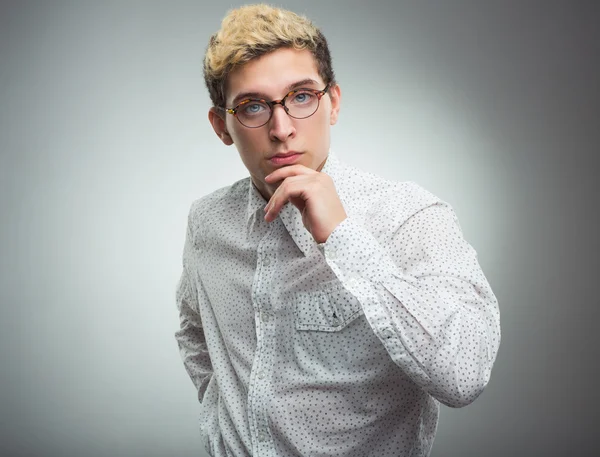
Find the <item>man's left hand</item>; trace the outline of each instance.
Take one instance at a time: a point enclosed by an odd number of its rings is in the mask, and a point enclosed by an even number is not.
[[[274,220],[283,206],[289,201],[298,208],[301,213],[304,226],[310,232],[317,243],[324,243],[332,232],[347,216],[334,185],[332,178],[325,173],[318,172],[303,165],[296,164],[280,168],[264,178],[268,185],[283,180],[270,199],[265,209],[265,219],[268,223]]]

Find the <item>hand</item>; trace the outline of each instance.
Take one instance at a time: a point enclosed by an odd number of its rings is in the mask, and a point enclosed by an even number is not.
[[[302,215],[302,220],[305,227],[311,234],[317,243],[324,243],[332,232],[347,216],[343,206],[340,200],[331,177],[325,173],[318,172],[303,165],[296,164],[280,168],[265,177],[265,181],[270,184],[283,180],[270,199],[265,209],[265,221],[270,222],[276,218],[280,210],[288,201],[298,208]]]

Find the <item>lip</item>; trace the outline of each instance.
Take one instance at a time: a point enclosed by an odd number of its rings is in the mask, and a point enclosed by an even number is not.
[[[282,154],[278,154],[270,158],[269,160],[272,164],[277,165],[281,165],[290,164],[296,161],[302,154],[293,151],[288,153]]]

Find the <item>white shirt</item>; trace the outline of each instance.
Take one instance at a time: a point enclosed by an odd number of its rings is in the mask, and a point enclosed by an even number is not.
[[[322,171],[332,178],[348,217],[336,227],[325,243],[317,244],[303,225],[299,210],[288,202],[272,223],[263,221],[266,202],[248,177],[199,199],[191,204],[183,256],[183,270],[176,294],[181,326],[175,335],[185,367],[198,392],[201,405],[200,431],[208,453],[213,457],[250,456],[305,457],[332,456],[357,457],[428,456],[438,424],[439,402],[452,407],[465,406],[478,397],[488,382],[500,341],[499,308],[495,297],[477,261],[477,252],[465,241],[452,207],[413,182],[394,182],[344,165],[331,150]]]

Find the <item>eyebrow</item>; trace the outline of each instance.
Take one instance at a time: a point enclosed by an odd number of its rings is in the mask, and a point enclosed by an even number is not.
[[[244,92],[237,95],[232,101],[232,107],[236,106],[240,101],[250,98],[255,98],[268,99],[264,93],[256,92]],[[300,86],[304,86],[310,84],[318,84],[318,82],[310,78],[308,78],[295,82],[289,85],[285,88],[286,94],[296,88]]]

